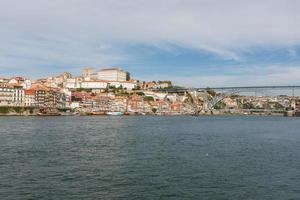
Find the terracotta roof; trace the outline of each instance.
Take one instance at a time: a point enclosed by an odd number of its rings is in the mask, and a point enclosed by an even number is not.
[[[36,90],[32,89],[27,89],[29,90],[25,90],[25,95],[35,95]]]

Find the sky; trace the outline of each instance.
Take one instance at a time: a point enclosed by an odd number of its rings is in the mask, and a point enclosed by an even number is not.
[[[91,66],[98,70],[105,67],[113,67],[118,66],[131,73],[132,77],[141,80],[171,80],[177,85],[192,87],[243,86],[270,85],[300,85],[300,0],[141,0],[28,0],[24,1],[16,0],[0,0],[0,77],[24,76],[32,79],[54,75],[67,71],[79,76],[84,66]]]

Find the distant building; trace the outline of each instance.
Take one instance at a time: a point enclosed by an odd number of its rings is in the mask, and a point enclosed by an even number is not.
[[[130,79],[129,73],[128,73],[124,71],[119,68],[106,68],[108,69],[103,69],[98,72],[97,74],[97,78],[98,80],[115,81],[127,81],[125,80]]]
[[[9,81],[9,79],[7,78],[0,78],[0,83],[8,83]]]
[[[108,86],[107,82],[103,81],[83,81],[81,84],[81,88],[86,89],[103,89],[107,88],[107,84]]]
[[[123,89],[132,90],[137,87],[137,83],[133,81],[108,81],[108,86],[112,86],[118,88],[122,87]]]
[[[84,78],[89,77],[91,77],[93,73],[93,68],[91,67],[87,67],[83,69],[83,74],[82,74]]]
[[[172,82],[170,81],[159,81],[158,83],[158,87],[163,89],[164,88],[168,88],[172,87]]]

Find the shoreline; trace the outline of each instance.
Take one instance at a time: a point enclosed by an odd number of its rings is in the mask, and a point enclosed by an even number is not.
[[[195,117],[202,116],[270,116],[289,117],[299,117],[297,116],[290,116],[283,114],[285,113],[276,114],[278,113],[268,114],[262,114],[258,113],[252,114],[244,114],[240,113],[242,114],[197,114],[199,115],[191,114],[162,114],[158,115],[154,114],[145,114],[147,115],[136,114],[122,115],[118,116],[102,115],[82,114],[76,115],[41,115],[33,114],[29,115],[25,114],[0,114],[0,117],[84,117],[88,116],[99,117],[121,117],[140,116],[153,116],[162,117],[181,116],[191,116]]]

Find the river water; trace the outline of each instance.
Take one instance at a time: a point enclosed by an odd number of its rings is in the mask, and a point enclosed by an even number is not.
[[[217,116],[195,117],[186,116],[170,117],[140,116],[128,117],[0,117],[0,199],[73,199],[212,199],[216,200],[221,199],[300,199],[300,118],[269,117],[255,116]]]

